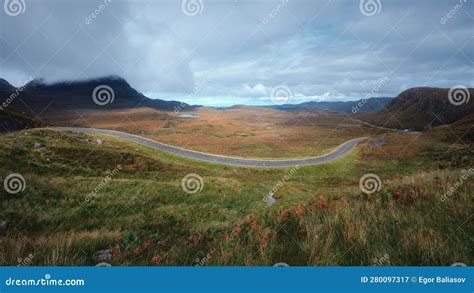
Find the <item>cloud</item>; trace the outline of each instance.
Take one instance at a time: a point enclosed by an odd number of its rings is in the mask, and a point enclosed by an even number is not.
[[[358,1],[283,1],[249,1],[239,2],[203,0],[202,12],[192,17],[182,12],[181,1],[172,0],[154,1],[86,0],[44,1],[26,1],[26,12],[17,16],[9,16],[0,11],[0,76],[17,85],[31,76],[44,79],[48,82],[93,78],[106,75],[120,75],[127,79],[131,85],[155,98],[184,99],[194,92],[191,103],[221,104],[244,103],[255,104],[270,102],[269,89],[282,84],[290,88],[294,96],[293,102],[312,100],[344,100],[361,98],[371,91],[374,83],[385,75],[390,79],[379,92],[381,96],[392,96],[409,87],[420,86],[449,87],[456,84],[474,86],[473,75],[474,47],[472,1],[467,2],[446,21],[441,21],[459,1],[442,1],[433,6],[432,1],[382,1],[381,13],[369,17],[360,13]],[[196,87],[204,81],[206,85],[196,93]]]
[[[239,94],[239,96],[260,97],[265,96],[268,94],[267,89],[264,85],[260,84],[257,84],[253,86],[245,85],[242,87],[242,91]]]

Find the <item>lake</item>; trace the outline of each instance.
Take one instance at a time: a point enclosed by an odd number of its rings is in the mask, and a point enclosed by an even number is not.
[[[198,119],[199,117],[199,116],[191,114],[180,114],[179,117],[184,118]]]

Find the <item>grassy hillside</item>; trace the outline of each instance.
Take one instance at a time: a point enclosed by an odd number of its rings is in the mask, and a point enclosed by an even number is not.
[[[106,137],[100,137],[38,129],[29,130],[13,140],[13,135],[0,135],[0,176],[4,178],[11,173],[20,173],[26,180],[26,190],[16,194],[0,193],[0,221],[9,220],[9,227],[0,234],[0,263],[14,266],[27,259],[30,265],[94,265],[104,260],[113,265],[272,265],[281,261],[293,265],[448,265],[454,262],[474,263],[472,179],[465,182],[445,201],[441,201],[441,195],[458,181],[472,162],[472,151],[464,146],[455,144],[459,158],[446,155],[449,145],[438,142],[427,135],[399,134],[382,134],[376,139],[385,141],[383,147],[376,141],[369,141],[344,158],[330,164],[302,167],[294,172],[289,169],[259,169],[226,167],[181,159],[134,144]],[[378,173],[383,183],[381,190],[369,196],[361,192],[358,180],[366,173]],[[193,194],[184,192],[180,182],[189,173],[199,174],[203,179],[203,191]],[[276,193],[277,203],[270,206],[264,201],[265,195],[290,173],[289,177]],[[39,148],[31,147],[36,143],[42,144]]]
[[[401,93],[389,103],[387,104],[385,109],[374,115],[362,115],[363,119],[377,125],[382,125],[386,127],[402,129],[407,128],[420,130],[441,125],[453,123],[474,113],[474,102],[469,99],[474,96],[474,88],[466,89],[455,91],[460,95],[452,94],[451,96],[452,102],[449,98],[449,89],[423,87],[425,88],[411,88]]]
[[[474,129],[473,131],[474,123],[474,114],[463,118],[449,125],[444,125],[436,127],[430,130],[429,133],[434,136],[441,140],[449,142],[466,143],[474,143]]]

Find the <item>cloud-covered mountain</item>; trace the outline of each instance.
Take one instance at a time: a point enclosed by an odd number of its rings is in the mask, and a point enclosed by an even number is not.
[[[14,88],[6,80],[0,80],[0,99],[8,101],[8,106],[29,115],[34,116],[40,113],[45,114],[67,111],[124,109],[142,107],[148,107],[159,110],[166,111],[177,111],[194,109],[194,107],[187,104],[175,101],[167,101],[156,99],[150,99],[130,86],[127,81],[120,77],[111,76],[91,80],[48,84],[40,80],[34,80],[18,88]]]

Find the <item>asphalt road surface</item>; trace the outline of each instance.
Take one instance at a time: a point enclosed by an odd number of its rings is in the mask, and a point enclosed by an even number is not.
[[[89,134],[96,134],[112,136],[130,141],[182,157],[204,161],[212,163],[248,167],[288,167],[308,165],[317,165],[335,160],[345,155],[350,151],[365,138],[358,138],[350,140],[344,143],[337,149],[333,152],[316,157],[312,157],[296,159],[279,159],[271,160],[230,157],[211,154],[188,150],[151,140],[143,137],[127,133],[105,129],[66,127],[55,127],[54,130],[78,132]]]

